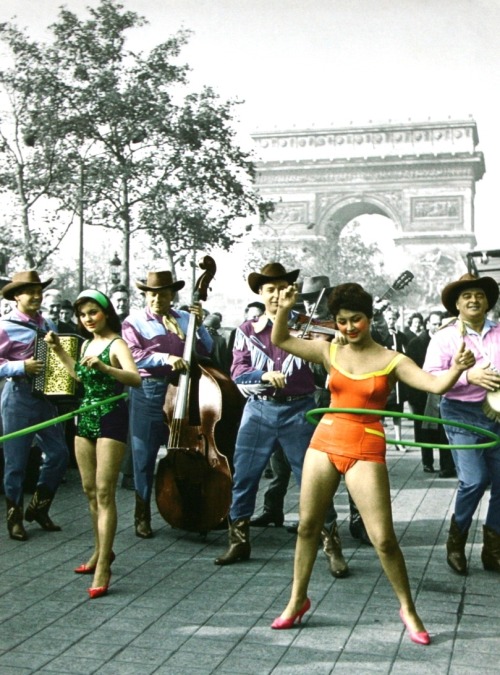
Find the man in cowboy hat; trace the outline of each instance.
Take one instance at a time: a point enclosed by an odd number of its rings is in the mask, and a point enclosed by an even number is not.
[[[442,397],[440,409],[442,418],[490,430],[500,435],[500,417],[491,420],[484,410],[486,394],[500,389],[500,326],[486,318],[487,312],[493,308],[499,297],[498,283],[492,278],[465,274],[457,281],[450,283],[443,289],[441,297],[443,305],[455,319],[450,321],[433,336],[428,346],[424,367],[428,372],[439,373],[446,369],[451,362],[451,353],[463,340],[475,356],[477,364],[461,376],[455,385]],[[500,572],[500,445],[486,449],[452,449],[459,482],[447,543],[447,563],[458,574],[467,575],[467,561],[465,553],[465,545],[474,514],[486,489],[491,485],[491,493],[483,531],[482,563],[486,570]],[[446,432],[450,445],[463,446],[484,442],[485,438],[469,430],[446,425]]]
[[[32,392],[32,378],[41,373],[44,366],[43,362],[34,358],[35,342],[38,331],[56,330],[55,324],[49,319],[44,319],[40,313],[43,289],[51,283],[52,279],[42,281],[35,270],[17,272],[2,289],[3,297],[16,303],[16,308],[7,316],[0,319],[0,377],[8,378],[2,393],[1,409],[4,434],[9,434],[54,418],[57,414],[55,406],[45,397],[34,396]],[[61,425],[57,424],[34,433],[26,434],[4,441],[4,455],[5,459],[4,484],[7,506],[7,525],[10,538],[23,542],[27,537],[23,524],[23,482],[34,436],[42,451],[43,460],[37,486],[24,516],[28,522],[36,521],[45,531],[60,531],[60,527],[52,522],[48,512],[56,491],[64,475],[68,461],[68,451]]]
[[[185,281],[174,281],[170,271],[149,271],[145,282],[137,281],[136,286],[145,293],[146,305],[145,309],[129,316],[122,324],[122,336],[127,343],[136,362],[142,379],[142,387],[131,389],[129,395],[130,417],[130,428],[136,497],[135,520],[135,530],[137,537],[152,538],[150,505],[156,460],[160,446],[168,441],[164,422],[163,409],[167,388],[176,373],[181,372],[188,367],[183,357],[186,335],[191,313],[171,308],[176,292],[184,287]],[[198,326],[196,349],[201,355],[209,355],[213,347],[213,342],[205,327],[201,326],[203,317],[201,305],[190,308],[196,313]]]
[[[225,565],[248,559],[250,555],[249,526],[254,509],[260,479],[270,457],[278,444],[283,448],[295,477],[300,485],[303,461],[313,430],[305,418],[305,412],[314,407],[314,376],[307,363],[289,355],[271,343],[272,326],[278,307],[279,291],[296,281],[299,274],[299,269],[288,272],[279,262],[272,262],[265,265],[259,273],[253,272],[248,277],[248,283],[251,290],[259,296],[265,307],[265,313],[255,321],[245,321],[237,330],[235,338],[231,376],[242,392],[247,398],[236,442],[234,457],[234,474],[230,515],[229,546],[226,552],[215,560],[215,564]]]

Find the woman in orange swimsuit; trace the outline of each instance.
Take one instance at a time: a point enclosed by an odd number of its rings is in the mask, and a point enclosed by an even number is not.
[[[300,522],[295,554],[293,587],[290,600],[282,615],[271,624],[274,629],[289,628],[299,622],[310,606],[307,590],[318,548],[317,544],[327,508],[343,474],[348,489],[356,504],[384,570],[400,603],[400,616],[414,642],[429,645],[430,637],[416,611],[410,590],[405,562],[393,528],[388,472],[385,462],[385,437],[380,415],[326,414],[316,428],[304,460],[300,499]],[[373,340],[369,329],[373,314],[372,297],[359,284],[349,283],[335,287],[329,297],[329,307],[346,344],[338,344],[294,338],[290,335],[287,324],[288,313],[296,303],[297,293],[295,285],[282,290],[272,336],[273,343],[290,353],[313,363],[322,363],[330,374],[331,407],[344,407],[383,410],[391,388],[399,380],[417,389],[442,394],[456,382],[462,372],[474,364],[474,355],[462,345],[451,368],[437,377],[424,372],[408,357],[382,347]]]

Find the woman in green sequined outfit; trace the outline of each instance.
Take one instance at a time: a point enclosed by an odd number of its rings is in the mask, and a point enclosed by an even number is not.
[[[95,545],[93,553],[89,560],[75,569],[78,574],[94,574],[92,586],[88,590],[91,599],[107,593],[111,572],[110,566],[114,557],[112,547],[117,525],[117,513],[115,495],[119,472],[126,445],[128,426],[128,407],[122,399],[111,403],[107,403],[81,415],[78,420],[75,442],[75,453],[84,491],[88,499],[95,537]],[[122,393],[124,386],[140,386],[141,379],[128,347],[120,336],[120,321],[108,297],[97,290],[90,289],[80,293],[74,305],[80,328],[90,338],[83,343],[81,357],[76,361],[65,352],[56,334],[50,331],[45,339],[64,366],[72,376],[83,384],[84,392],[82,407]]]

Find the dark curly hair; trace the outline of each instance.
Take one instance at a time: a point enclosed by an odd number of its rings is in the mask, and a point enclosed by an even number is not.
[[[94,297],[89,296],[87,297],[83,295],[76,300],[73,306],[78,322],[78,326],[80,330],[80,334],[84,337],[91,338],[92,334],[87,331],[83,326],[79,314],[80,309],[82,305],[88,302],[92,302],[98,305],[102,309],[106,316],[107,324],[112,331],[121,335],[121,322],[108,296],[100,292],[107,302],[107,307],[106,307]]]
[[[328,298],[328,308],[335,319],[338,313],[342,309],[353,311],[358,311],[364,313],[370,320],[373,316],[373,298],[359,283],[344,283],[333,288]]]

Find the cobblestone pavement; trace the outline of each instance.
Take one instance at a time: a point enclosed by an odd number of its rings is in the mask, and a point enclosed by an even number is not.
[[[282,528],[252,529],[252,560],[225,567],[214,566],[213,559],[225,549],[227,533],[216,531],[203,536],[172,529],[155,510],[153,518],[154,539],[138,540],[133,531],[133,492],[118,489],[119,524],[115,545],[116,558],[109,595],[90,601],[85,591],[91,578],[74,574],[73,568],[88,558],[91,542],[90,522],[76,469],[68,470],[67,481],[60,489],[50,514],[64,529],[58,533],[46,533],[35,525],[28,525],[29,542],[10,541],[4,524],[0,532],[0,675],[22,675],[30,673],[175,674],[286,674],[369,673],[457,675],[499,673],[500,652],[499,576],[482,569],[480,557],[485,498],[469,535],[470,576],[458,577],[446,566],[444,545],[457,481],[423,473],[417,448],[403,454],[389,447],[388,454],[395,526],[404,552],[417,606],[434,640],[429,648],[413,644],[406,636],[398,616],[398,605],[372,549],[349,535],[347,495],[342,487],[336,500],[342,541],[352,574],[346,579],[331,578],[323,552],[319,552],[310,587],[312,607],[300,628],[274,632],[269,625],[282,610],[289,596],[295,537]],[[293,486],[286,497],[287,520],[297,518],[298,490]],[[263,479],[260,500],[267,481]]]

